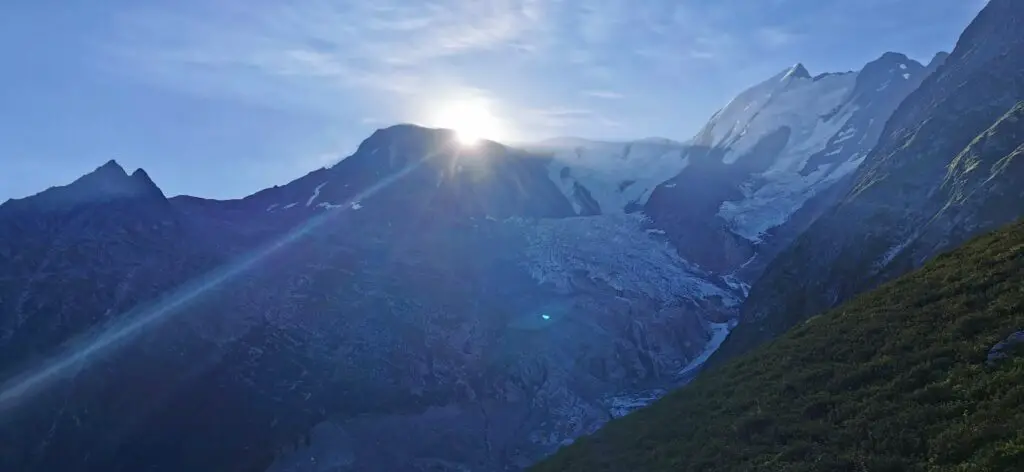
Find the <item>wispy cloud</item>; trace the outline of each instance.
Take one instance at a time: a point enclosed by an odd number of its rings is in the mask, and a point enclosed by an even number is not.
[[[624,98],[625,96],[622,94],[614,91],[608,90],[586,90],[580,93],[586,96],[598,98],[615,100]]]
[[[713,74],[717,70],[734,73],[737,67],[760,74],[793,63],[795,52],[817,27],[803,11],[813,12],[816,18],[851,16],[845,13],[857,8],[840,1],[776,0],[753,4],[738,0],[703,2],[603,0],[430,0],[372,0],[281,2],[266,0],[187,3],[191,6],[162,10],[146,1],[123,13],[107,51],[115,54],[114,66],[166,84],[210,94],[224,93],[283,106],[295,106],[330,112],[360,102],[379,107],[473,93],[481,89],[494,100],[511,95],[520,97],[503,105],[519,121],[536,117],[536,110],[586,106],[623,98],[619,90],[635,90],[639,82],[657,79],[668,86],[692,76]],[[560,94],[526,93],[563,82],[575,84]],[[910,0],[864,0],[898,5]],[[381,120],[392,116],[385,112],[370,112]],[[566,123],[543,115],[541,121]],[[593,122],[602,123],[596,112]]]
[[[522,116],[532,125],[559,131],[564,130],[573,126],[582,123],[593,122],[601,118],[600,114],[590,109],[555,107],[549,107],[545,108],[529,108],[522,110]]]
[[[715,20],[716,9],[654,1],[639,5],[623,0],[495,0],[486,2],[389,0],[317,1],[304,2],[212,2],[200,9],[159,10],[146,3],[122,14],[119,39],[114,46],[119,57],[132,57],[139,72],[189,74],[189,81],[229,74],[256,76],[262,81],[303,80],[326,82],[332,87],[346,87],[407,94],[421,91],[433,81],[449,80],[453,67],[480,56],[532,56],[576,64],[591,80],[611,80],[627,48],[649,50],[648,59],[684,61],[726,54],[734,38]],[[752,39],[781,45],[790,37],[781,27],[751,35]],[[179,76],[170,80],[180,84]]]
[[[528,33],[541,14],[536,0],[516,0],[493,2],[436,1],[427,3],[376,0],[347,2],[266,3],[250,9],[248,4],[234,4],[237,8],[220,6],[210,11],[193,11],[187,14],[148,10],[128,12],[124,16],[121,49],[139,53],[135,59],[144,58],[150,65],[174,62],[180,65],[203,67],[213,74],[229,68],[272,77],[330,79],[341,85],[379,88],[394,92],[408,91],[408,73],[437,61],[469,54],[515,47],[520,50],[529,39]]]

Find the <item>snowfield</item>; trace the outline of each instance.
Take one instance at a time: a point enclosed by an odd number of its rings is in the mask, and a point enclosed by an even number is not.
[[[563,138],[528,146],[527,149],[538,153],[551,154],[553,158],[549,165],[549,175],[575,207],[578,213],[582,209],[575,198],[576,183],[585,188],[600,207],[601,214],[622,213],[632,206],[643,205],[656,186],[676,175],[686,167],[688,162],[685,155],[688,148],[686,144],[665,139],[647,139],[629,142],[604,142],[579,139]]]

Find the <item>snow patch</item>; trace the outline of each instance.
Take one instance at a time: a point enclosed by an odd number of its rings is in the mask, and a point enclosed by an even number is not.
[[[634,393],[617,395],[610,397],[605,400],[609,412],[613,418],[620,418],[649,405],[667,394],[667,390],[661,389],[655,389]]]
[[[344,205],[329,203],[331,202],[322,202],[316,205],[317,208],[332,209],[342,208],[345,206]]]
[[[910,76],[910,74],[908,73],[903,73],[902,76],[905,80],[909,80]]]
[[[358,210],[364,207],[363,206],[359,201],[354,201],[350,204],[350,208],[353,210]]]
[[[900,243],[891,247],[883,256],[881,260],[876,265],[876,269],[880,270],[889,265],[892,261],[896,257],[919,236],[915,233]]]
[[[297,204],[297,202],[292,202],[294,203],[290,203],[282,207],[282,209],[289,209],[296,206]]]
[[[710,327],[712,332],[712,337],[701,354],[680,371],[679,375],[685,375],[702,366],[710,357],[715,352],[716,352],[727,337],[735,325],[735,322],[729,322],[725,323],[710,323]]]
[[[321,190],[328,182],[323,182],[316,187],[311,197],[307,200],[306,205],[307,207],[311,206],[316,199],[319,195]]]
[[[833,168],[826,181],[834,181],[851,173],[856,170],[865,159],[865,155],[859,152],[850,156],[848,160],[837,165]]]
[[[738,292],[742,294],[745,299],[749,295],[750,285],[742,281],[733,275],[729,275],[722,278],[724,279],[725,283]],[[740,267],[743,268],[749,263],[749,261]]]
[[[833,141],[833,144],[840,144],[854,137],[857,133],[857,128],[850,127],[842,131],[837,135]]]
[[[266,212],[271,212],[279,206],[279,204],[275,204],[272,204],[267,207]]]

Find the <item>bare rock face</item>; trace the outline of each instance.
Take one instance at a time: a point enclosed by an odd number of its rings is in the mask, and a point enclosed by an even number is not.
[[[628,258],[608,250],[607,242],[632,230],[634,238],[643,236],[639,223],[624,217],[610,222],[587,219],[493,223],[488,230],[526,245],[523,254],[547,254],[547,259],[518,259],[513,262],[534,280],[546,282],[548,296],[531,301],[531,292],[511,287],[513,268],[502,271],[504,289],[515,294],[501,300],[474,301],[472,311],[461,315],[453,305],[443,319],[424,319],[426,349],[419,360],[396,377],[406,379],[432,378],[444,372],[449,376],[436,382],[411,383],[401,387],[437,403],[407,412],[384,411],[352,417],[332,415],[317,428],[340,432],[352,439],[354,455],[348,470],[514,470],[526,466],[581,435],[593,432],[611,418],[624,414],[625,397],[638,407],[660,396],[645,393],[653,388],[677,385],[680,372],[704,350],[712,332],[697,303],[680,301],[690,296],[685,289],[713,291],[735,307],[736,296],[696,277],[677,259],[659,259],[676,256],[664,242],[650,240],[635,250],[649,260]],[[271,470],[321,470],[317,455],[331,447],[315,438],[278,456]],[[656,278],[659,273],[673,289],[639,282]],[[412,343],[405,343],[403,358],[420,358]],[[576,250],[564,252],[564,241],[572,241]],[[618,257],[624,267],[601,257]],[[585,272],[593,264],[606,272]],[[477,278],[485,287],[498,286]],[[457,244],[466,249],[467,240]]]

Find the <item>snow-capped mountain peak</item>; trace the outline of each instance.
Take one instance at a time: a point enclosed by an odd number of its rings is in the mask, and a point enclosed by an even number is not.
[[[813,77],[802,64],[797,64],[746,90],[713,115],[705,127],[696,135],[686,156],[690,164],[679,175],[659,186],[643,209],[664,230],[689,257],[711,270],[731,271],[748,266],[750,261],[808,201],[851,174],[878,140],[886,122],[901,101],[934,70],[897,53],[887,53],[855,72],[825,73]],[[725,243],[730,248],[723,252],[705,246]],[[680,202],[686,201],[690,208],[680,212]]]
[[[798,63],[788,69],[783,78],[786,79],[792,78],[803,79],[810,79],[811,75],[802,63]]]
[[[657,138],[615,143],[564,137],[548,140],[528,147],[532,150],[550,155],[549,175],[573,205],[577,215],[647,211],[694,224],[691,218],[679,218],[679,201],[701,201],[699,213],[714,209],[713,213],[695,218],[702,223],[716,218],[728,232],[740,238],[739,245],[761,245],[769,231],[787,222],[807,201],[854,171],[878,138],[891,111],[941,62],[941,54],[928,68],[902,54],[887,52],[858,71],[825,73],[813,76],[801,62],[793,65],[742,92],[714,114],[693,139],[685,143]],[[660,185],[667,200],[654,206],[667,205],[665,212],[650,208],[650,202]],[[745,260],[740,254],[752,255],[752,250],[736,250],[736,262]],[[709,191],[700,187],[717,184],[721,189]]]
[[[746,186],[745,199],[723,202],[719,215],[727,220],[734,231],[744,238],[756,241],[769,229],[782,223],[821,187],[819,183],[833,182],[853,171],[877,140],[887,117],[904,97],[916,88],[928,73],[925,67],[902,54],[889,52],[869,63],[858,72],[825,75],[813,80],[789,80],[784,88],[776,90],[755,113],[748,113],[737,119],[743,128],[733,139],[716,142],[712,146],[726,149],[722,161],[730,164],[751,153],[772,134],[784,130],[790,137],[776,155],[771,165]],[[799,78],[798,64],[785,77]],[[710,127],[720,125],[713,120]]]

